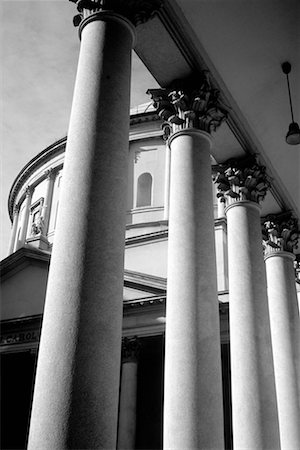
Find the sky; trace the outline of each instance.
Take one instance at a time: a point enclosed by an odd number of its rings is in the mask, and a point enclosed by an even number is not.
[[[1,149],[1,187],[0,210],[1,214],[0,261],[7,256],[11,225],[8,213],[7,202],[10,189],[15,178],[27,162],[49,145],[67,134],[80,43],[77,30],[71,21],[76,13],[76,6],[68,0],[0,0],[1,52],[1,79],[0,83],[1,105],[0,131]],[[131,100],[131,107],[146,102],[150,99],[145,93],[148,88],[158,85],[134,53],[133,58]]]

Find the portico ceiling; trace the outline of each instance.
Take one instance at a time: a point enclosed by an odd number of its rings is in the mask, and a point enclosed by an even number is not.
[[[292,65],[290,79],[295,120],[299,123],[300,119],[299,94],[300,72],[300,2],[296,0],[170,0],[164,2],[164,6],[157,17],[138,28],[137,53],[161,86],[166,87],[175,79],[181,78],[207,67],[210,71],[215,83],[221,90],[227,103],[231,105],[230,119],[224,130],[217,132],[214,157],[220,162],[231,156],[241,155],[246,151],[259,154],[259,160],[267,166],[269,175],[273,178],[274,189],[272,193],[280,208],[293,210],[300,217],[300,145],[292,146],[285,143],[285,135],[291,120],[285,74],[281,72],[281,63],[288,60]]]

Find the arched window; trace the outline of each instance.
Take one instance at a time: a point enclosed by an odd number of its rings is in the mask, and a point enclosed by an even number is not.
[[[140,207],[149,206],[151,205],[152,187],[152,177],[150,173],[144,173],[139,176],[137,184],[137,196],[136,207]]]

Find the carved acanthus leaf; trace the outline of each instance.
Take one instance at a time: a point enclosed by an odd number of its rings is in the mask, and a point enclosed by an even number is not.
[[[198,80],[186,80],[174,82],[174,87],[167,89],[149,89],[146,93],[152,97],[154,107],[161,118],[171,124],[174,132],[183,129],[192,127],[200,129],[209,133],[216,130],[227,117],[228,107],[220,100],[220,92],[212,86],[208,71],[204,71],[199,74]]]
[[[266,168],[258,164],[254,156],[250,156],[245,159],[230,160],[223,164],[213,167],[216,173],[213,179],[218,191],[217,196],[220,200],[228,205],[236,201],[246,200],[260,203],[265,197],[270,186],[270,182],[266,172]]]
[[[58,172],[58,168],[51,168],[47,170],[44,173],[46,177],[46,179],[55,179],[56,176]]]
[[[24,193],[26,197],[28,197],[32,195],[34,190],[34,187],[32,186],[28,186],[24,189]]]
[[[141,346],[140,340],[135,336],[130,338],[126,337],[125,336],[122,340],[122,361],[125,362],[132,361],[136,361],[138,357]]]
[[[128,19],[134,26],[144,23],[151,19],[162,6],[162,0],[68,0],[74,3],[76,3],[79,14],[75,16],[73,20],[74,26],[78,26],[82,20],[92,14],[103,11],[110,11],[121,15]]]
[[[278,251],[285,251],[293,253],[293,252],[298,246],[298,241],[300,233],[297,220],[293,218],[291,213],[285,213],[283,214],[275,215],[271,215],[267,216],[264,220],[262,231],[264,248],[266,252],[270,253]]]

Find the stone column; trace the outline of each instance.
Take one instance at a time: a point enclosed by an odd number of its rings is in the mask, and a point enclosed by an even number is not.
[[[264,226],[265,259],[267,276],[271,331],[274,363],[276,391],[277,397],[281,449],[295,450],[300,448],[300,329],[298,303],[295,282],[295,272],[293,263],[295,258],[293,251],[297,244],[299,233],[297,222],[291,215],[286,213],[280,215],[267,217]]]
[[[34,189],[32,186],[28,186],[25,190],[25,198],[23,212],[21,218],[21,229],[19,238],[16,249],[17,248],[18,249],[24,246],[26,239],[28,224],[29,219],[31,202]]]
[[[218,218],[224,218],[225,216],[225,203],[223,202],[219,199],[218,200],[217,207],[218,205],[217,214]]]
[[[230,324],[232,395],[233,443],[235,449],[280,449],[273,362],[265,269],[263,257],[259,202],[264,198],[269,185],[265,172],[265,168],[258,165],[253,157],[238,161],[230,161],[226,164],[219,166],[220,172],[216,179],[219,193],[227,203],[226,213],[227,217],[228,247]]]
[[[168,259],[167,303],[166,318],[164,416],[164,449],[209,449],[220,449],[224,448],[219,316],[216,277],[213,206],[210,150],[211,146],[211,138],[209,133],[219,125],[226,115],[212,99],[210,85],[207,75],[201,74],[199,87],[193,89],[183,88],[179,90],[149,90],[160,116],[174,125],[174,132],[168,140],[171,151],[171,168]],[[208,115],[209,103],[211,108],[215,107],[217,117],[213,118]]]
[[[57,169],[55,169],[51,168],[45,172],[46,176],[47,184],[45,199],[43,207],[42,218],[43,216],[43,235],[46,236],[48,231],[49,225],[50,214],[51,210],[51,206],[53,194],[54,185],[57,172]]]
[[[146,20],[152,13],[155,2],[143,2],[143,11],[138,10],[138,2],[132,1],[128,4],[121,1],[104,2],[109,11],[102,10],[103,1],[86,1],[77,2],[80,15],[74,17],[74,24],[80,23],[79,32],[81,39],[81,45],[67,143],[58,216],[48,281],[31,418],[28,448],[32,450],[41,449],[111,449],[116,448],[121,348],[124,243],[129,124],[131,57],[136,20]]]
[[[14,250],[16,238],[18,224],[19,216],[19,205],[15,205],[13,211],[13,221],[10,238],[9,246],[8,251],[8,255],[10,255]]]
[[[136,412],[137,390],[137,380],[138,354],[140,349],[140,345],[139,341],[136,337],[132,338],[128,338],[124,337],[122,343],[122,358],[121,381],[119,411],[118,436],[118,442],[117,449],[122,450],[128,449],[131,450],[135,448],[136,428]]]
[[[169,124],[164,122],[163,127],[163,138],[166,142],[166,146],[165,151],[166,151],[165,164],[165,175],[164,196],[164,220],[168,220],[169,218],[169,206],[170,184],[170,171],[171,157],[171,153],[170,148],[167,141],[169,137],[171,132],[171,128]]]

